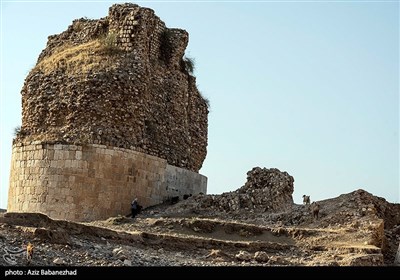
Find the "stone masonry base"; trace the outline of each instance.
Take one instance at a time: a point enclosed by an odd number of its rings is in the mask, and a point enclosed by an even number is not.
[[[7,212],[40,212],[53,218],[80,221],[88,221],[106,218],[119,215],[126,215],[130,213],[130,202],[137,197],[139,204],[146,207],[161,203],[170,197],[191,194],[206,193],[207,183],[207,178],[201,174],[167,164],[166,160],[139,152],[125,149],[93,144],[83,146],[34,142],[27,144],[18,143],[13,145],[9,191]]]

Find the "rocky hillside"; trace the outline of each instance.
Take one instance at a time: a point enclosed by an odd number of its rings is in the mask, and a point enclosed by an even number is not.
[[[166,159],[169,164],[198,172],[206,156],[208,120],[208,101],[203,98],[196,86],[196,79],[193,75],[194,61],[184,55],[190,36],[185,30],[166,27],[165,23],[150,9],[127,3],[111,5],[107,17],[99,19],[77,19],[62,33],[48,37],[47,45],[40,55],[36,64],[26,78],[22,91],[22,126],[15,141],[41,141],[47,143],[84,144],[94,143],[140,151]]]
[[[104,220],[87,223],[80,223],[50,219],[45,215],[29,213],[2,213],[0,217],[0,247],[8,249],[8,256],[0,260],[1,265],[10,265],[11,252],[17,252],[12,260],[19,265],[28,265],[24,253],[27,243],[31,242],[34,246],[35,254],[29,266],[162,266],[327,266],[392,266],[400,239],[400,204],[392,204],[363,190],[359,190],[334,198],[318,201],[321,206],[319,218],[313,218],[310,212],[310,206],[294,204],[291,195],[293,191],[293,177],[276,169],[255,168],[248,172],[248,179],[244,186],[233,192],[217,195],[202,195],[192,196],[175,204],[163,204],[145,209],[134,219],[124,216],[114,217]]]

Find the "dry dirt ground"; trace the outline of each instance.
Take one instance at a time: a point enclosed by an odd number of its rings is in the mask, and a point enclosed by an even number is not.
[[[293,204],[292,208],[285,212],[277,213],[262,212],[255,209],[242,209],[233,213],[200,208],[203,199],[211,199],[209,195],[195,196],[173,205],[165,204],[145,209],[134,219],[125,216],[113,217],[106,220],[82,223],[51,219],[44,215],[35,213],[2,213],[0,217],[0,245],[2,249],[0,265],[5,266],[177,266],[382,266],[392,266],[400,239],[400,204],[392,204],[361,190],[335,198],[321,201],[320,219],[316,220],[310,214],[309,206]],[[27,260],[25,250],[28,241],[34,245],[34,253],[31,261]]]

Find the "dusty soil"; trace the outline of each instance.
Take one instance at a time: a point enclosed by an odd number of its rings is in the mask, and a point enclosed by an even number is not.
[[[261,212],[256,209],[242,209],[234,213],[215,211],[199,208],[201,200],[208,199],[208,195],[195,196],[173,205],[164,204],[145,209],[134,219],[125,216],[113,217],[106,220],[83,223],[57,220],[53,220],[44,215],[35,213],[0,213],[0,245],[4,250],[0,265],[59,266],[361,266],[392,266],[400,239],[400,205],[391,203],[360,190],[331,199],[319,201],[321,208],[319,220],[313,219],[308,205],[293,204],[291,209],[278,213]],[[29,241],[35,246],[32,260],[28,263],[25,250]]]

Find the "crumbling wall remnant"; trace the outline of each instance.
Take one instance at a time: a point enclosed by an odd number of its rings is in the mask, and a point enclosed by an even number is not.
[[[75,220],[88,220],[129,213],[129,201],[137,196],[143,206],[150,206],[161,202],[171,196],[171,190],[178,189],[180,193],[206,193],[206,178],[198,173],[207,154],[208,102],[197,89],[196,80],[184,55],[190,36],[185,30],[168,28],[152,10],[131,3],[111,5],[108,16],[97,20],[82,18],[73,21],[66,31],[56,35],[49,36],[46,48],[40,54],[37,62],[26,78],[22,90],[22,125],[13,142],[12,166],[9,191],[8,211],[41,212],[51,217]]]
[[[76,20],[61,34],[50,36],[46,47],[40,55],[36,65],[28,75],[22,89],[22,123],[21,132],[14,142],[35,141],[40,140],[48,142],[68,144],[98,144],[134,150],[163,158],[172,165],[198,172],[202,165],[206,155],[208,120],[208,103],[199,92],[196,85],[196,79],[187,68],[184,55],[190,35],[184,30],[167,28],[153,10],[133,4],[116,4],[110,7],[108,16],[98,20],[82,19]]]

